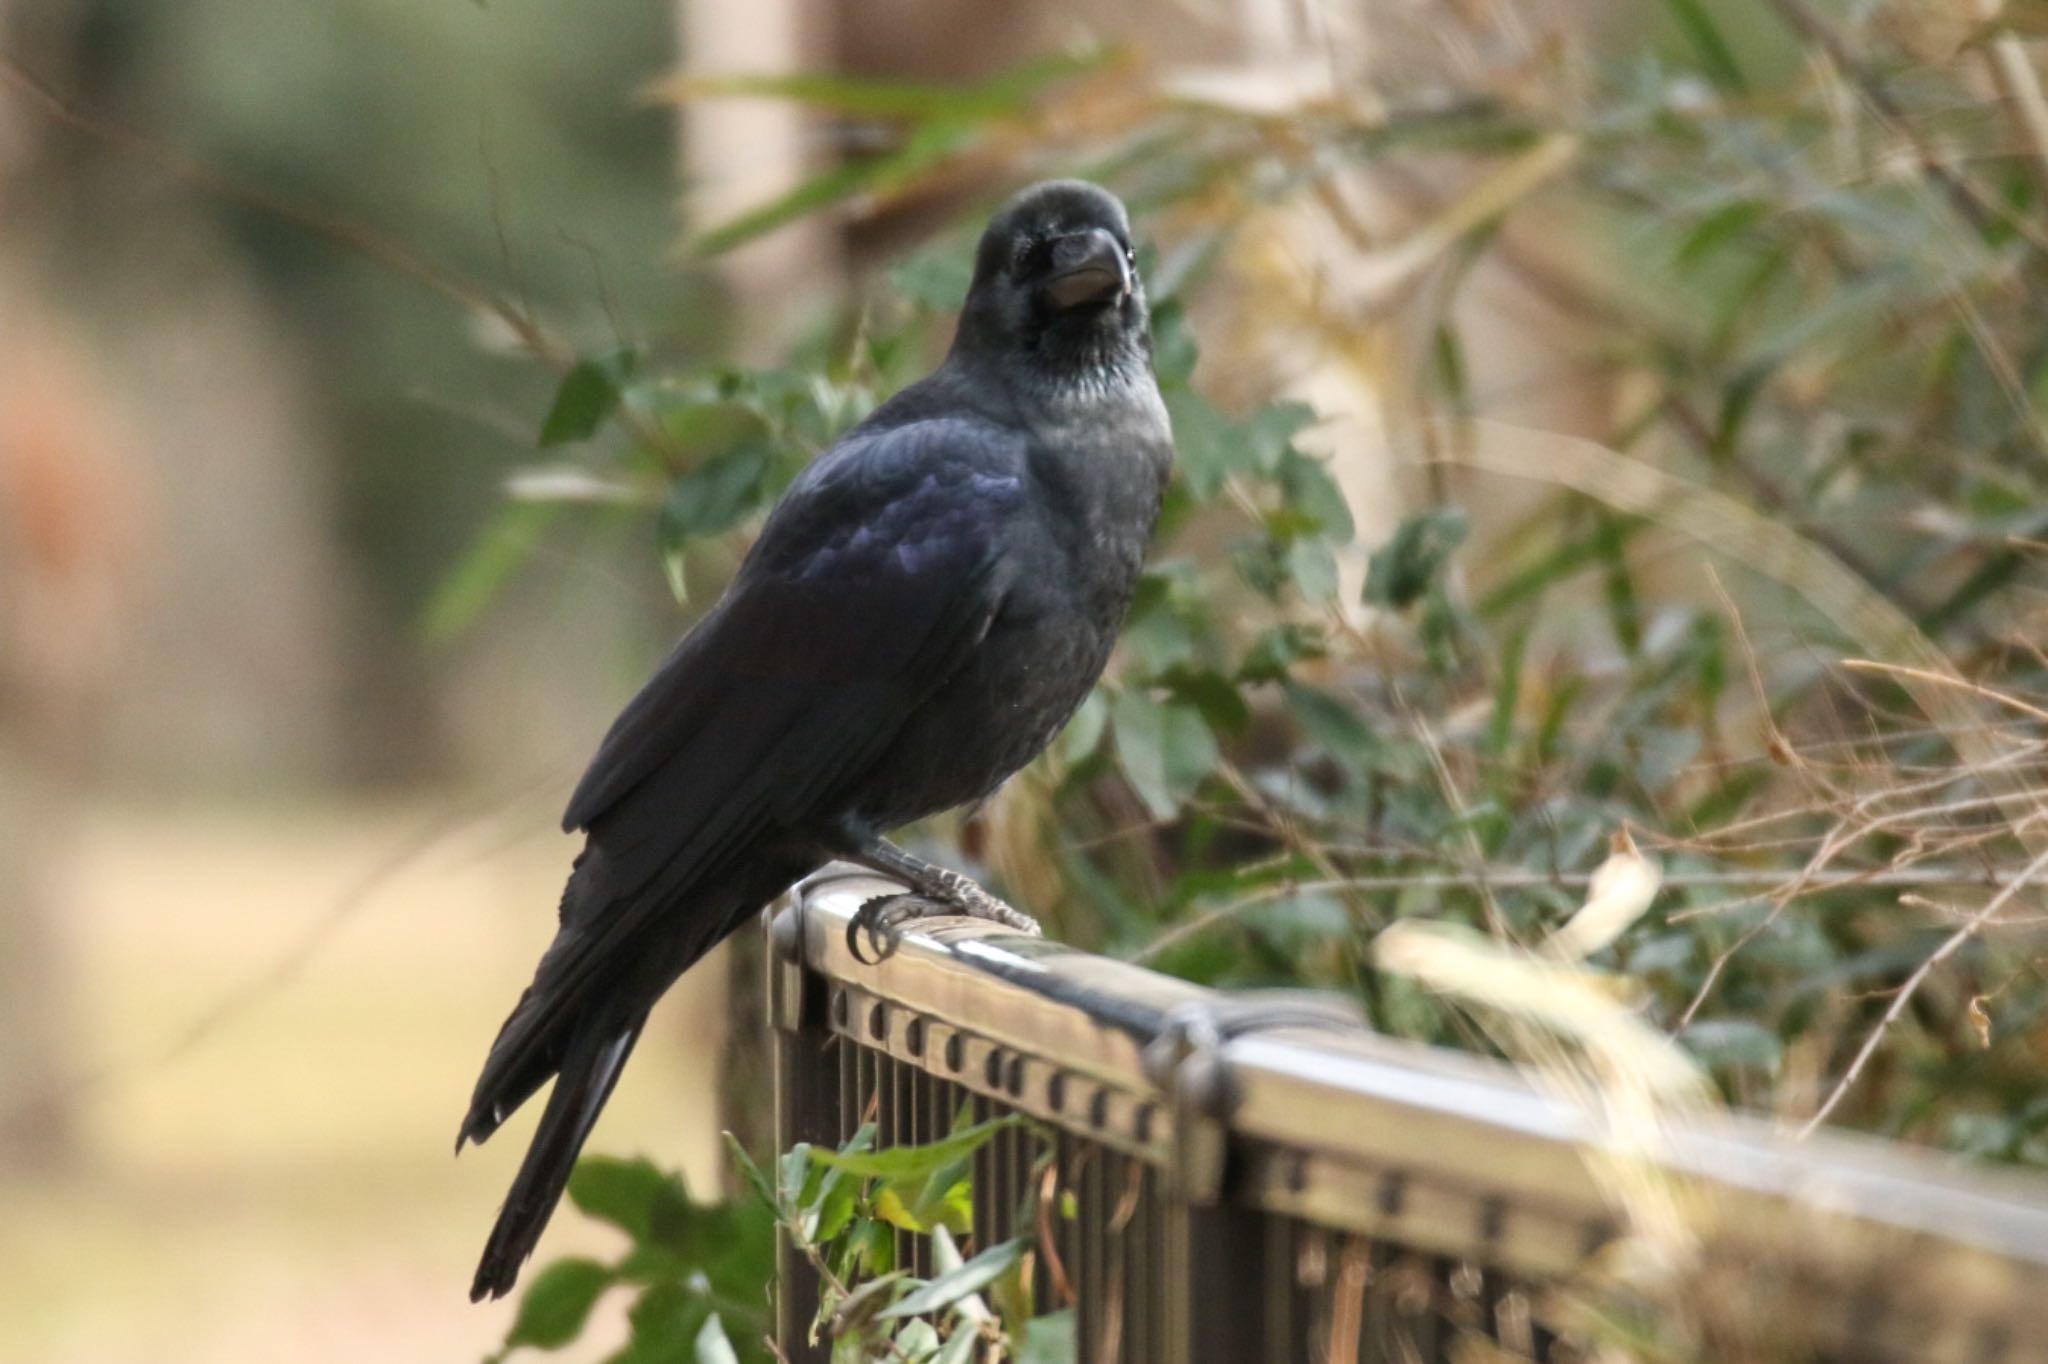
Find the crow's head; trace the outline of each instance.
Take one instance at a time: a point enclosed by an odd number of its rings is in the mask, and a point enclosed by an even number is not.
[[[1112,194],[1080,180],[1042,182],[1017,194],[993,217],[981,240],[956,344],[982,355],[1024,359],[1040,377],[1054,381],[1092,377],[1146,363],[1150,354],[1147,312],[1124,207]]]

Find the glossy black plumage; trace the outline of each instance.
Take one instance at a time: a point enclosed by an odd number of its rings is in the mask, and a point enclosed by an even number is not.
[[[975,277],[950,354],[935,374],[894,396],[793,481],[728,590],[620,715],[570,801],[563,825],[588,836],[562,898],[559,932],[488,1055],[458,1142],[485,1140],[511,1110],[560,1075],[481,1262],[471,1296],[504,1294],[532,1249],[653,1002],[691,964],[800,876],[836,856],[857,856],[889,829],[984,796],[1043,749],[1078,706],[1107,661],[1157,515],[1171,457],[1168,422],[1151,373],[1146,315],[1122,207],[1099,188],[1055,181],[1021,193],[993,219],[977,251]]]

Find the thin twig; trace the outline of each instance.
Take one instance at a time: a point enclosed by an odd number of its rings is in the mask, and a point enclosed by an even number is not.
[[[2031,704],[2011,694],[1973,682],[1951,673],[1945,673],[1873,659],[1843,659],[1841,666],[1851,670],[1889,673],[1932,685],[1958,688],[2038,720],[2048,721],[2048,709]]]
[[[1259,906],[1297,894],[1391,891],[1467,891],[1475,889],[1475,877],[1468,871],[1346,876],[1328,880],[1289,880],[1260,888],[1180,922],[1125,959],[1144,964],[1183,941]],[[2032,873],[2009,879],[1992,872],[1967,872],[1947,867],[1811,874],[1801,881],[1803,895],[1850,889],[1890,890],[1935,887],[1973,887],[2014,893]],[[1683,918],[1752,901],[1785,885],[1788,874],[1782,870],[1670,872],[1661,879],[1663,888],[1755,888],[1759,894],[1683,913]],[[1538,869],[1489,867],[1483,872],[1486,883],[1498,890],[1547,888],[1578,889],[1590,885],[1592,873],[1556,873]]]
[[[1807,1138],[1824,1123],[1859,1077],[1887,1031],[1893,1025],[1936,966],[1956,952],[1996,916],[2019,890],[2048,866],[2048,852],[2041,853],[2024,870],[1975,912],[1907,978],[1877,1024],[1872,1028],[1852,1062],[1820,1107],[1801,1129],[1798,1137]]]

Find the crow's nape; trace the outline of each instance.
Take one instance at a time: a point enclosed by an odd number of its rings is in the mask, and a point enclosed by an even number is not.
[[[578,1154],[612,1090],[644,1023],[644,1016],[624,1029],[572,1039],[534,1136],[489,1237],[470,1291],[471,1301],[501,1297],[514,1285],[523,1262],[530,1256],[568,1182]]]

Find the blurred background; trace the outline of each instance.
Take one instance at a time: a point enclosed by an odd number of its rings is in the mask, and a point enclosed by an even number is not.
[[[1506,862],[1550,876],[1522,909],[1475,894],[1468,914],[1508,935],[1563,916],[1615,827],[1651,828],[1694,887],[1619,958],[1734,1100],[1803,1115],[1820,1105],[1885,1000],[1963,911],[1777,882],[1847,818],[1825,745],[1873,791],[1933,780],[1908,695],[1827,681],[1830,660],[1906,637],[2033,678],[2044,435],[2040,193],[2048,151],[2030,4],[1392,0],[819,0],[268,4],[253,0],[0,0],[0,1359],[47,1363],[474,1359],[504,1335],[511,1306],[469,1307],[462,1289],[533,1117],[456,1163],[446,1153],[484,1048],[546,939],[573,844],[554,822],[602,728],[727,572],[753,513],[797,464],[937,352],[987,205],[1038,174],[1087,172],[1126,192],[1145,232],[1187,478],[1125,670],[1050,762],[975,826],[944,831],[1076,940],[1144,955],[1174,919],[1233,922],[1174,937],[1161,963],[1198,979],[1296,979],[1362,990],[1362,934],[1425,901],[1275,893],[1241,924],[1199,873],[1284,852],[1341,879]],[[1906,1018],[1917,1050],[1838,1116],[1968,1153],[2048,1164],[2048,982],[2026,942],[1983,956]],[[592,1144],[720,1183],[718,1057],[750,976],[709,963],[667,1002]],[[1851,873],[1910,866],[1961,895],[2026,860],[2024,828],[1981,824],[1983,744],[1933,787],[1955,806],[1857,831],[1825,859]],[[1824,584],[1720,504],[1623,497],[1573,437],[1692,479],[1804,546]],[[1518,436],[1406,450],[1390,434],[1435,411],[1481,416]],[[1368,1001],[1388,1030],[1458,1041],[1456,1025],[1398,992]],[[601,1359],[625,1337],[616,1302],[565,1357]],[[1351,783],[1427,792],[1428,810],[1339,800]],[[1740,816],[1789,820],[1783,839],[1713,844]],[[544,1253],[608,1244],[602,1229],[562,1216]],[[1232,494],[1260,526],[1251,552],[1218,528]],[[1218,564],[1255,603],[1248,614],[1194,576]]]
[[[508,462],[530,449],[556,376],[392,253],[540,309],[567,335],[596,340],[625,325],[698,343],[718,332],[677,255],[677,121],[635,93],[675,63],[677,14],[659,0],[608,6],[601,17],[536,3],[412,5],[370,0],[292,11],[257,3],[0,3],[0,50],[43,87],[0,81],[0,1035],[0,1357],[30,1361],[471,1359],[503,1333],[508,1308],[469,1308],[462,1287],[524,1133],[454,1163],[447,1152],[473,1070],[544,939],[573,845],[553,827],[582,757],[683,620],[645,543],[625,531],[536,565],[460,635],[429,630],[428,604],[495,502]],[[615,1115],[614,1140],[714,1179],[705,1061],[719,1028],[702,1001],[679,1000]]]

